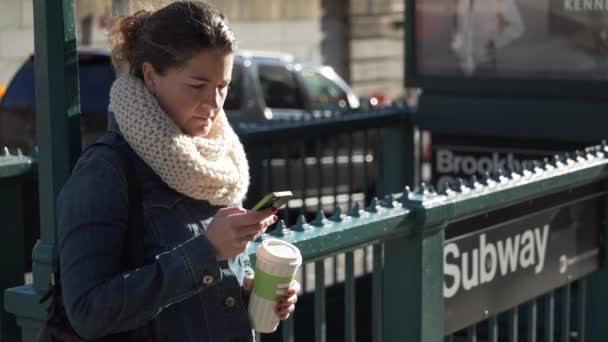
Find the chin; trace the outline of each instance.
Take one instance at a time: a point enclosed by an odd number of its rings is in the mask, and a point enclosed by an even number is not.
[[[196,129],[190,132],[190,135],[196,137],[204,138],[208,136],[210,132],[210,129],[208,129],[206,127],[202,128]]]

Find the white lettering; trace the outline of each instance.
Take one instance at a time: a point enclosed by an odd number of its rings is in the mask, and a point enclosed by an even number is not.
[[[474,158],[464,158],[462,162],[462,172],[468,175],[472,175],[475,174],[477,170],[476,163]]]
[[[470,275],[469,270],[468,253],[463,251],[462,255],[462,285],[465,290],[469,290],[475,287],[479,284],[478,277],[478,249],[473,249],[472,254],[472,265]]]
[[[514,244],[512,238],[507,238],[505,242],[505,246],[503,248],[503,241],[498,241],[497,245],[498,249],[498,255],[501,274],[503,276],[510,272],[514,272],[517,268],[520,235],[517,235],[516,234]]]
[[[456,156],[454,157],[453,158],[453,162],[452,169],[454,173],[459,173],[460,171],[460,166],[462,158],[463,157]]]
[[[482,284],[491,282],[494,278],[496,272],[497,266],[497,258],[496,254],[497,254],[495,246],[492,243],[486,244],[486,238],[485,234],[481,234],[480,239],[480,256],[481,274],[480,283]]]
[[[450,298],[454,296],[458,291],[460,286],[460,270],[458,264],[453,264],[448,262],[448,255],[453,255],[453,258],[458,259],[459,257],[459,251],[458,246],[454,243],[449,243],[444,246],[444,277],[450,277],[453,279],[452,285],[448,286],[444,278],[444,285],[443,292],[445,298]]]
[[[535,264],[535,260],[534,256],[535,250],[534,241],[534,234],[532,230],[527,230],[523,233],[521,241],[522,247],[520,253],[520,264],[523,269],[527,268]]]
[[[591,0],[584,0],[583,3],[583,8],[586,10],[593,10],[593,1]]]
[[[526,230],[521,233],[496,242],[488,241],[486,233],[479,234],[478,246],[468,251],[461,251],[455,242],[444,244],[444,281],[443,288],[444,298],[451,298],[457,294],[461,286],[466,292],[476,287],[493,281],[500,270],[500,276],[505,276],[510,273],[516,272],[518,268],[525,269],[533,267],[535,274],[542,272],[546,258],[549,237],[550,227],[547,223],[542,227]]]
[[[480,173],[491,172],[492,170],[492,160],[486,157],[483,157],[479,159],[478,164],[478,172]]]
[[[494,167],[493,171],[495,172],[500,169],[503,168],[506,162],[506,160],[505,159],[501,159],[498,153],[493,153],[492,158],[493,156],[493,163]]]
[[[451,151],[447,150],[438,150],[437,153],[437,171],[440,173],[448,173],[452,172],[452,160],[453,154]]]
[[[542,232],[542,238],[540,235],[540,229],[535,229],[535,235],[536,241],[537,253],[539,257],[538,263],[535,268],[535,273],[537,274],[543,271],[544,265],[547,249],[548,237],[549,229],[549,225],[544,225]]]
[[[515,169],[515,166],[520,164],[520,161],[516,159],[511,152],[501,157],[500,153],[494,152],[489,156],[479,156],[481,157],[466,155],[455,155],[453,151],[445,149],[438,149],[436,152],[436,165],[437,173],[441,174],[452,173],[463,173],[467,175],[481,174],[487,172],[494,172],[508,165],[511,169]]]

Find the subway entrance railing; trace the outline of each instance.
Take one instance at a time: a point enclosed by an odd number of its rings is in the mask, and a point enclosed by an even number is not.
[[[298,321],[305,314],[306,302],[299,304],[295,320],[283,325],[283,340],[336,340],[332,334],[337,325],[339,339],[384,341],[497,340],[570,340],[607,341],[608,334],[603,322],[606,312],[608,277],[605,261],[606,203],[606,148],[602,147],[560,158],[545,164],[529,165],[526,169],[501,172],[478,181],[458,182],[436,192],[421,185],[413,192],[397,193],[399,188],[410,182],[412,125],[391,125],[379,137],[368,134],[369,139],[382,138],[382,146],[392,152],[383,154],[383,169],[374,171],[381,184],[381,193],[394,193],[377,201],[364,183],[356,184],[362,177],[352,176],[353,185],[363,197],[330,200],[326,184],[320,184],[321,191],[309,192],[309,176],[296,176],[308,185],[291,185],[301,189],[301,206],[291,206],[301,213],[292,225],[292,217],[285,215],[290,229],[279,228],[272,233],[297,244],[313,267],[309,268],[311,283],[316,285],[312,299],[314,328],[299,329]],[[37,96],[38,141],[40,148],[38,163],[41,204],[41,237],[34,250],[33,284],[13,287],[5,291],[4,309],[16,315],[24,341],[34,341],[44,315],[44,307],[37,302],[48,285],[56,258],[54,200],[80,150],[78,134],[78,82],[73,0],[59,2],[34,1],[36,56]],[[248,151],[253,157],[254,187],[251,194],[263,193],[264,178],[275,180],[275,176],[256,173],[291,157],[264,156],[263,145],[271,141],[279,145],[286,140],[251,137],[251,147],[258,138],[262,146]],[[314,153],[302,162],[301,173],[309,166],[339,164],[339,158]],[[13,195],[3,196],[7,216],[20,202],[19,188]],[[16,184],[7,171],[1,185],[3,192]],[[1,170],[28,168],[26,160],[7,166]],[[331,141],[333,131],[318,130],[312,132]],[[318,145],[306,143],[306,136],[302,149],[314,152]],[[282,127],[283,135],[296,136],[294,128]],[[331,270],[333,256],[340,255],[337,271]],[[339,173],[336,179],[350,187],[349,175],[344,178]],[[311,215],[320,206],[330,214]],[[370,302],[366,312],[360,302],[361,296]],[[366,261],[364,272],[358,272],[360,259]],[[16,267],[12,277],[17,280],[23,273]],[[7,220],[3,225],[10,228],[24,225],[18,222],[13,225]],[[361,284],[362,279],[369,279],[369,292]],[[324,286],[329,279],[343,287]],[[362,158],[367,162],[369,153],[363,147]],[[17,236],[2,241],[8,244],[21,238]],[[361,248],[369,251],[365,257],[359,257]],[[254,128],[263,136],[266,128]],[[337,120],[332,129],[339,129],[341,123]],[[9,264],[14,256],[2,257]],[[345,166],[357,160],[348,157]],[[338,295],[344,300],[330,301]]]
[[[294,193],[294,198],[288,202],[282,216],[288,225],[294,223],[298,215],[304,214],[310,219],[318,209],[327,213],[339,208],[346,211],[356,203],[362,206],[379,193],[384,193],[385,186],[395,191],[405,184],[413,184],[415,175],[411,162],[414,158],[414,130],[409,120],[409,110],[404,107],[393,107],[368,113],[352,113],[328,119],[320,119],[251,123],[235,123],[235,129],[246,149],[250,166],[251,184],[244,207],[251,207],[262,196],[272,191],[289,190]]]
[[[315,284],[315,290],[304,296],[314,314],[307,318],[297,311],[294,319],[283,324],[280,333],[283,341],[405,341],[605,341],[608,334],[601,320],[606,314],[605,297],[608,270],[605,265],[606,199],[608,168],[608,150],[604,144],[570,155],[555,156],[554,160],[527,164],[520,170],[502,171],[479,179],[460,180],[437,192],[423,184],[415,190],[389,195],[380,200],[372,199],[365,210],[356,205],[347,214],[338,209],[328,218],[321,210],[311,222],[300,221],[288,229],[283,225],[269,235],[294,243],[301,249],[305,261],[314,263],[314,270],[305,271]],[[342,252],[345,256],[344,263],[338,267],[340,291],[334,291],[327,281],[337,264],[326,262]],[[357,257],[355,251],[365,247],[374,251],[367,257]],[[372,264],[370,275],[355,275],[358,262],[365,271]],[[262,336],[262,341],[277,341],[278,335]],[[256,245],[249,249],[253,258]],[[338,301],[329,297],[339,295]]]
[[[284,219],[270,235],[293,242],[300,247],[308,266],[303,268],[301,278],[305,291],[294,320],[283,323],[282,340],[310,341],[343,340],[399,341],[404,339],[415,341],[461,340],[598,341],[607,339],[600,318],[605,315],[604,300],[608,279],[605,260],[607,149],[604,144],[542,162],[529,163],[519,170],[502,170],[479,179],[460,180],[436,191],[425,185],[399,193],[393,191],[395,184],[406,184],[406,171],[393,178],[390,173],[405,169],[412,133],[404,110],[393,110],[329,121],[327,130],[335,136],[365,136],[365,132],[351,128],[378,130],[376,144],[346,145],[346,150],[361,148],[363,169],[374,169],[374,177],[389,195],[378,200],[373,190],[362,199],[351,199],[350,203],[311,201],[311,205],[293,206],[295,219],[285,212]],[[252,127],[242,138],[251,154],[253,178],[276,182],[277,177],[259,171],[273,172],[272,163],[284,166],[285,180],[299,177],[309,186],[319,173],[324,180],[323,153],[284,156],[284,162],[272,154],[271,141],[298,146],[321,146],[315,139],[324,138],[324,122],[312,122],[286,123],[273,127]],[[8,312],[16,314],[25,341],[33,341],[44,315],[44,308],[37,303],[40,292],[34,284],[7,289],[4,305]],[[2,183],[12,193],[4,199],[18,204],[22,189],[15,187],[15,177],[31,177],[33,159],[12,154],[4,157],[0,172]],[[356,187],[353,158],[346,158],[347,172],[343,177]],[[307,187],[300,185],[301,204],[324,194],[322,189],[306,197]],[[324,144],[330,156],[345,145]],[[17,266],[14,279],[21,277],[24,271]],[[339,158],[325,159],[333,167],[338,163]],[[260,338],[271,341],[279,336],[268,335]],[[301,166],[295,171],[287,167],[291,163]]]

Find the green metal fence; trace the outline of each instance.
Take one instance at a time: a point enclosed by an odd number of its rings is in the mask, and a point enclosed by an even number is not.
[[[383,192],[386,185],[396,191],[405,184],[413,184],[415,177],[411,163],[414,159],[414,129],[410,122],[407,108],[395,107],[368,113],[355,113],[329,119],[251,123],[235,123],[235,128],[247,151],[251,172],[251,186],[244,206],[250,206],[269,191],[290,190],[294,193],[294,199],[287,204],[283,213],[286,224],[293,224],[298,214],[312,214],[319,209],[327,213],[339,207],[345,212],[356,203],[362,205],[378,194]]]
[[[290,190],[295,195],[279,213],[285,226],[306,227],[305,222],[314,219],[317,212],[322,211],[326,216],[338,209],[345,213],[354,206],[361,207],[387,188],[397,191],[405,184],[414,184],[415,176],[413,172],[416,168],[408,161],[414,161],[414,129],[409,120],[409,111],[403,107],[395,107],[368,113],[355,113],[329,119],[316,119],[301,121],[288,121],[233,124],[247,151],[251,173],[251,185],[244,207],[250,207],[265,194],[273,191]],[[327,285],[336,283],[338,276],[343,276],[337,269],[348,263],[350,255],[338,254],[326,262],[332,271],[325,281]],[[304,263],[301,281],[304,292],[311,292],[318,288],[313,275],[314,262]],[[358,259],[371,261],[372,248],[356,250],[362,255]],[[356,269],[358,274],[372,268],[363,266]]]
[[[604,298],[607,270],[605,265],[606,197],[608,154],[607,146],[598,146],[576,154],[557,156],[552,162],[531,164],[520,170],[509,172],[502,171],[479,180],[458,181],[439,192],[421,184],[414,193],[407,191],[386,197],[379,201],[373,199],[365,210],[354,208],[344,215],[339,208],[327,219],[321,210],[310,223],[300,222],[289,229],[282,227],[269,235],[297,244],[306,262],[314,262],[314,341],[326,341],[328,326],[326,288],[324,284],[326,275],[325,259],[337,254],[346,253],[343,299],[343,328],[340,341],[368,340],[358,333],[356,298],[371,298],[371,309],[368,313],[372,341],[552,341],[604,341],[608,333],[598,318],[606,315],[605,303],[594,299]],[[511,296],[506,301],[490,297],[481,298],[465,307],[467,320],[457,317],[460,325],[451,324],[449,316],[456,306],[446,298],[445,246],[451,241],[484,231],[489,236],[490,230],[509,230],[539,220],[549,219],[545,246],[551,253],[572,252],[570,260],[545,260],[546,268],[537,274],[523,273],[518,278],[498,277],[498,281],[512,290],[491,292],[494,297]],[[365,293],[357,292],[353,250],[370,245],[373,251],[372,287]],[[294,332],[294,321],[286,321],[282,329],[283,341],[313,340],[304,329],[312,330],[311,326]],[[249,250],[253,260],[257,245],[253,244]],[[564,222],[563,214],[572,215]]]
[[[368,321],[372,341],[439,341],[443,339],[492,340],[516,340],[540,338],[551,340],[555,331],[561,341],[572,340],[572,332],[576,331],[577,340],[607,341],[608,333],[605,328],[608,276],[605,260],[607,151],[606,146],[559,158],[548,164],[529,165],[526,169],[498,173],[477,181],[458,182],[438,192],[422,185],[414,192],[397,193],[410,179],[413,128],[401,119],[398,124],[383,130],[381,137],[367,136],[374,139],[381,138],[382,170],[375,169],[383,193],[396,193],[379,201],[372,199],[365,209],[360,209],[359,200],[349,211],[337,207],[328,218],[319,212],[313,221],[303,216],[289,229],[279,229],[272,233],[296,244],[302,251],[306,262],[314,263],[314,340],[328,340],[329,322],[336,318],[326,315],[336,305],[327,301],[332,287],[325,287],[325,260],[344,253],[343,302],[341,338],[350,341],[360,338],[364,326],[357,323],[361,312],[357,299],[367,296],[371,303]],[[6,311],[15,315],[24,341],[33,341],[45,316],[44,308],[38,301],[46,289],[56,260],[54,203],[57,193],[67,178],[80,149],[78,123],[78,80],[73,0],[55,1],[34,0],[37,91],[37,119],[40,156],[38,164],[41,205],[41,238],[34,249],[33,284],[13,287],[5,291],[3,304]],[[579,262],[568,256],[552,258],[550,270],[535,272],[537,264],[530,264],[517,278],[497,277],[495,282],[475,284],[463,268],[464,289],[445,300],[446,294],[455,288],[456,271],[443,265],[455,266],[447,256],[445,246],[467,247],[457,243],[489,231],[516,232],[520,224],[548,217],[562,217],[564,212],[573,217],[570,221],[552,221],[564,234],[549,237],[547,244],[558,242],[583,261]],[[264,176],[260,171],[272,165],[272,154],[263,145],[284,142],[287,136],[306,135],[300,149],[307,151],[324,150],[325,144],[307,144],[312,136],[331,140],[344,122],[337,120],[329,131],[314,125],[305,134],[286,126],[279,129],[283,137],[259,127],[257,138],[242,137],[248,146],[259,146],[248,151],[252,158],[253,186],[251,200],[263,192]],[[364,247],[371,250],[371,291],[364,293],[355,272],[358,263],[356,251]],[[309,178],[304,158],[299,187],[305,210],[307,199],[326,195],[323,190],[307,194]],[[296,320],[283,323],[283,340],[291,341],[303,335],[294,336],[299,313]],[[20,202],[19,189],[12,195],[2,196],[5,211]],[[520,240],[534,241],[538,235],[536,230],[518,232]],[[27,162],[9,163],[1,172],[27,167]],[[488,296],[483,289],[505,285],[504,279],[508,280],[506,287]],[[328,156],[312,153],[309,165],[323,165],[317,158]],[[529,252],[527,257],[521,257],[519,264],[528,266]],[[366,144],[363,142],[363,160],[367,160]],[[14,279],[21,277],[24,271],[14,271]],[[360,177],[351,175],[353,188]],[[591,238],[580,238],[579,233],[591,234]],[[572,227],[563,222],[583,222]],[[484,245],[480,237],[478,254]],[[454,302],[464,298],[465,306]],[[10,181],[6,189],[19,183]],[[369,123],[361,119],[361,128]],[[474,250],[466,250],[473,259]],[[465,297],[473,292],[472,301]],[[356,145],[347,143],[346,150]]]
[[[25,232],[23,228],[27,221],[27,215],[26,198],[35,177],[35,162],[30,158],[22,155],[20,151],[10,151],[6,147],[0,153],[0,215],[3,219],[2,228],[2,233],[4,237],[0,239],[0,290],[24,284],[24,275],[28,266],[26,262],[26,254],[31,252],[24,249]],[[0,310],[0,341],[16,341],[19,337],[19,331],[14,318],[3,310]],[[3,306],[4,302],[1,297],[0,302]]]

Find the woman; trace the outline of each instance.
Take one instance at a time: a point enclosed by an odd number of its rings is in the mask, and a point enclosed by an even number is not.
[[[127,183],[120,167],[120,157],[111,147],[97,145],[85,151],[77,163],[58,200],[58,216],[60,231],[60,255],[64,302],[69,320],[78,334],[89,339],[151,325],[158,341],[249,341],[253,339],[243,294],[244,276],[251,271],[245,251],[249,243],[276,221],[275,208],[253,213],[239,207],[249,185],[248,164],[241,144],[228,123],[222,108],[228,90],[236,46],[234,37],[220,13],[204,2],[174,2],[155,12],[140,12],[119,21],[111,36],[113,61],[117,70],[123,70],[111,88],[109,132],[102,140],[108,145],[126,145],[142,192],[144,223],[145,266],[128,272],[120,272],[121,254],[128,217]],[[276,314],[285,320],[293,311],[300,285],[294,282],[286,296],[277,303]]]

